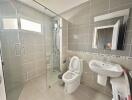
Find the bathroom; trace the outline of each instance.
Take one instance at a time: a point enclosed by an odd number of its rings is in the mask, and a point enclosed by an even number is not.
[[[132,71],[132,7],[132,0],[65,0],[4,0],[0,0],[0,49],[1,53],[0,76],[0,100],[63,100],[61,99],[68,100],[132,100],[130,99],[113,99],[113,93],[112,89],[111,78],[109,77],[106,84],[104,86],[98,83],[98,77],[99,75],[90,68],[90,64],[91,60],[102,61],[120,65],[124,69]],[[70,67],[70,63],[72,60],[72,58],[79,60],[80,64],[81,76],[79,79],[79,83],[76,90],[72,93],[66,93],[67,86],[64,80],[64,75]],[[119,41],[121,45],[118,44],[116,40],[112,36],[99,33],[98,40],[94,31],[96,29],[97,32],[108,31],[99,26],[105,26],[111,30],[115,30],[114,33],[116,34],[119,28],[114,28],[119,25],[118,20],[113,16],[118,16],[121,21],[127,29],[124,33],[125,35],[122,41]],[[110,42],[105,45],[99,42],[103,41],[107,42],[101,38],[104,37]],[[106,24],[105,22],[101,20],[111,18]],[[102,21],[102,23],[98,23],[98,19]],[[122,19],[121,15],[126,17]],[[108,25],[112,23],[112,27]],[[112,42],[115,47],[113,47]],[[112,18],[112,22],[110,21]],[[97,22],[97,26],[95,25]],[[116,78],[119,79],[120,77]]]

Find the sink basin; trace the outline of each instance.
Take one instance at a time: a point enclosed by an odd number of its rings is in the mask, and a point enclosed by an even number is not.
[[[107,62],[96,60],[92,60],[89,62],[89,66],[92,71],[104,76],[111,77],[118,77],[122,75],[123,71],[122,67],[118,64],[114,64],[114,63]]]

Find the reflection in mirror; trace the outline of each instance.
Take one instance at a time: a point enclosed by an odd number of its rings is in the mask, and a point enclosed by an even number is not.
[[[126,10],[123,10],[107,14],[95,17],[94,20],[94,31],[93,44],[93,48],[112,50],[122,50],[124,49],[125,33],[126,35],[127,26],[127,22],[129,15],[129,9],[124,9]]]
[[[111,46],[112,39],[112,35],[113,27],[108,27],[110,28],[106,28],[98,29],[97,31],[98,35],[97,48],[99,48],[103,49],[103,48],[107,49],[111,49],[112,45]],[[104,33],[107,32],[107,34]]]

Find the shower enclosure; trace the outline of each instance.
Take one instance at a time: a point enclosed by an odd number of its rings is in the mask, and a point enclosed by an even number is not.
[[[28,5],[15,0],[0,0],[0,36],[2,56],[2,69],[3,69],[6,94],[7,100],[23,100],[23,99],[25,88],[29,82],[34,83],[33,79],[34,80],[40,79],[39,81],[40,83],[36,85],[35,83],[35,86],[40,85],[41,89],[44,90],[50,87],[56,83],[59,72],[60,72],[61,56],[62,41],[61,40],[62,32],[60,23],[62,23],[62,18],[58,16],[41,5],[35,2],[32,2],[41,9],[38,9],[34,8]],[[28,94],[31,95],[35,95],[33,94]]]
[[[60,32],[59,32],[61,27],[60,26],[60,22],[59,24],[60,21],[58,17],[54,17],[52,21],[53,21],[52,33],[52,37],[53,37],[51,42],[52,46],[51,52],[53,53],[51,55],[50,53],[51,60],[52,58],[51,63],[47,63],[48,67],[49,66],[47,70],[47,82],[49,87],[50,87],[57,81],[58,75],[60,72]]]
[[[48,43],[49,47],[46,48],[46,52],[47,64],[46,62],[47,66],[47,86],[50,87],[54,84],[55,84],[58,78],[58,76],[60,72],[60,28],[61,30],[60,23],[60,17],[54,16],[56,17],[52,17],[52,27],[51,31],[52,29],[51,35],[53,36],[47,36],[45,37],[53,39],[49,41],[50,40],[46,40],[46,43]]]

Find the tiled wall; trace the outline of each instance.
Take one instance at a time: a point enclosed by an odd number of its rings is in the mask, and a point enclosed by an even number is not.
[[[131,49],[132,45],[132,9],[131,10],[130,16],[128,22],[128,28],[126,40],[126,46],[125,50],[119,51],[102,50],[98,49],[92,49],[93,29],[94,24],[93,19],[96,16],[109,13],[112,12],[128,8],[132,8],[132,1],[132,0],[89,0],[89,1],[64,13],[61,15],[69,21],[68,34],[68,49],[70,49],[66,52],[69,54],[67,55],[71,57],[75,55],[80,57],[80,58],[84,60],[83,63],[84,70],[83,74],[82,83],[91,87],[99,91],[108,95],[111,95],[111,86],[109,81],[106,87],[104,87],[102,86],[97,84],[97,74],[96,74],[90,70],[88,64],[91,59],[97,59],[101,60],[105,58],[115,63],[117,63],[126,68],[130,70],[132,70],[132,58],[131,60],[132,53]],[[112,56],[111,58],[111,55],[114,55],[114,57]]]
[[[78,7],[75,8],[61,15],[65,18],[70,22],[69,26],[68,43],[69,50],[80,51],[84,51],[98,53],[112,54],[126,56],[131,56],[131,51],[132,29],[132,13],[131,13],[130,12],[130,17],[128,21],[128,30],[126,40],[125,50],[118,50],[114,51],[98,49],[92,49],[92,45],[94,24],[93,18],[96,16],[100,15],[105,14],[116,11],[128,8],[132,8],[132,1],[130,0],[90,0],[90,1],[83,4]],[[132,9],[131,11],[132,12]]]

